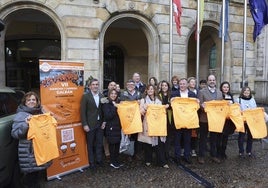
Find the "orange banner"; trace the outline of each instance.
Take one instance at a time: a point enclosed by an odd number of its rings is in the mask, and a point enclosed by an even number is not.
[[[54,116],[58,123],[57,130],[57,139],[60,156],[53,160],[53,164],[47,169],[47,176],[48,180],[56,178],[60,178],[60,176],[76,171],[88,166],[88,157],[86,147],[86,140],[80,118],[80,103],[84,90],[84,63],[68,62],[44,60],[40,60],[39,64],[40,70],[40,93],[42,105],[45,111],[50,113]]]

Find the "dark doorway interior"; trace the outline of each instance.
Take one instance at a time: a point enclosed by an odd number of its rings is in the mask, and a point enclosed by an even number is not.
[[[61,37],[60,32],[57,26],[50,16],[41,11],[33,9],[20,9],[13,12],[5,18],[5,22],[7,23],[5,33],[5,45],[4,49],[5,53],[5,68],[6,86],[10,87],[17,90],[30,91],[34,91],[39,92],[40,85],[39,82],[39,59],[56,60],[61,60]]]
[[[106,48],[104,52],[104,70],[103,87],[106,89],[110,81],[114,81],[119,84],[120,84],[120,88],[124,86],[124,55],[122,49],[117,46],[113,45]]]
[[[58,60],[60,59],[61,49],[61,44],[59,40],[49,39],[21,39],[17,40],[10,40],[5,42],[5,50],[6,72],[6,86],[14,88],[20,90],[26,91],[26,92],[35,88],[39,88],[39,59],[43,59]]]

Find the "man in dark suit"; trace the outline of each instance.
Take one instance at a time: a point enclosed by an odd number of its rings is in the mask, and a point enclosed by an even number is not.
[[[191,147],[191,135],[192,129],[182,128],[180,129],[176,129],[175,134],[174,143],[175,141],[175,162],[179,165],[181,161],[180,156],[181,158],[181,151],[183,145],[184,151],[184,158],[183,158],[186,163],[191,164],[192,162],[190,157]],[[172,91],[171,96],[171,101],[175,98],[173,97],[191,98],[195,98],[197,97],[196,94],[188,89],[188,82],[186,78],[183,78],[179,80],[179,89],[177,90]]]
[[[208,122],[207,115],[204,109],[204,102],[214,100],[223,100],[222,93],[220,90],[216,88],[216,77],[213,75],[209,75],[207,81],[207,87],[204,88],[200,90],[198,94],[198,98],[200,101],[199,119],[200,125],[200,131],[199,150],[199,154],[198,161],[200,164],[204,164],[204,159],[206,148],[208,132]],[[220,163],[220,161],[217,157],[217,142],[219,142],[220,137],[220,133],[210,132],[210,153],[212,161],[217,162],[215,163]]]
[[[91,169],[95,167],[95,162],[94,157],[96,157],[96,163],[101,166],[103,165],[102,159],[102,155],[103,151],[102,152],[103,144],[103,130],[105,126],[103,123],[103,117],[101,109],[101,103],[100,101],[103,96],[99,91],[99,82],[98,80],[93,78],[93,79],[89,81],[88,85],[89,89],[89,91],[83,95],[81,102],[81,119],[83,128],[86,133],[87,142],[88,156]],[[95,154],[93,149],[95,146],[96,152]]]

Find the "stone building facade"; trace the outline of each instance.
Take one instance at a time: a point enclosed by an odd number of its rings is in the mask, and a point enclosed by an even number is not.
[[[135,71],[141,73],[142,79],[146,83],[149,77],[154,76],[160,80],[169,80],[171,76],[176,75],[180,77],[196,76],[196,51],[195,28],[197,9],[197,0],[182,0],[181,37],[177,34],[174,21],[172,33],[173,51],[172,58],[170,58],[170,0],[26,0],[1,0],[0,5],[0,17],[6,24],[5,30],[1,32],[0,43],[0,85],[18,88],[25,90],[30,90],[38,86],[38,59],[60,59],[64,61],[76,61],[83,62],[85,66],[85,80],[90,76],[98,78],[101,82],[101,87],[106,87],[109,80],[116,80],[123,88],[125,83]],[[229,26],[228,41],[224,45],[224,59],[223,70],[221,70],[221,40],[218,36],[222,2],[217,0],[205,0],[203,27],[200,36],[200,50],[199,79],[205,79],[210,72],[218,77],[218,86],[221,81],[227,80],[231,82],[233,93],[240,93],[242,78],[242,71],[245,71],[245,81],[256,92],[255,96],[259,103],[267,103],[267,89],[268,71],[266,55],[267,49],[267,31],[265,27],[255,43],[252,37],[254,22],[247,7],[246,62],[243,61],[243,44],[244,0],[230,0],[229,15]]]

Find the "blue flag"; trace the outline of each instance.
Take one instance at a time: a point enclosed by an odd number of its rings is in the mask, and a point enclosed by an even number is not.
[[[267,4],[266,0],[249,0],[250,11],[252,15],[254,22],[255,22],[253,36],[254,41],[256,41],[257,36],[261,33],[262,28],[267,24],[268,24],[268,12]]]
[[[226,0],[225,3],[225,16],[224,21],[225,25],[224,34],[224,41],[227,42],[228,40],[228,36],[229,20],[229,0]],[[222,6],[221,11],[220,23],[219,34],[219,38],[223,37],[222,36],[222,24],[223,26],[222,19],[222,12],[223,7]]]

